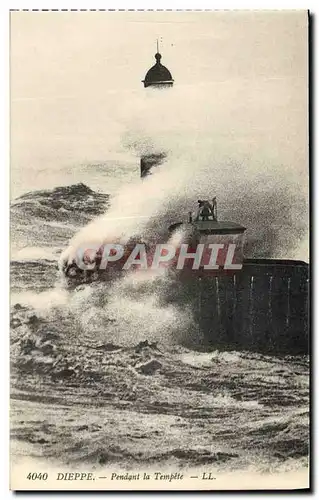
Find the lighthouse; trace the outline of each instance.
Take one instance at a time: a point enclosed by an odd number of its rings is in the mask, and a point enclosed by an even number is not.
[[[137,247],[145,249],[148,267],[149,260],[153,263],[158,244],[164,247],[175,246],[175,252],[168,267],[169,278],[165,292],[165,299],[170,308],[173,303],[190,313],[194,321],[190,322],[191,329],[195,326],[199,334],[199,341],[205,348],[246,349],[256,352],[302,354],[308,354],[309,313],[309,265],[302,261],[267,258],[244,258],[246,228],[237,221],[220,220],[217,215],[217,197],[205,201],[200,194],[196,213],[192,210],[179,221],[174,222],[167,220],[167,232],[159,235],[158,241],[142,243],[137,235],[132,236],[127,243],[124,254],[120,254],[119,245],[107,248],[114,243],[111,234],[96,250],[89,247],[83,254],[83,248],[76,249],[72,246],[61,258],[60,268],[69,286],[96,281],[112,281],[129,269],[125,264]],[[155,94],[173,86],[174,81],[170,72],[161,62],[161,56],[157,46],[156,64],[148,70],[143,81],[144,88],[153,87]],[[140,160],[142,178],[148,176],[167,159],[168,152],[155,150],[143,155]],[[157,253],[157,258],[167,263],[167,253]],[[248,230],[248,238],[255,238]],[[247,208],[253,212],[254,206]],[[204,184],[203,191],[208,190]]]
[[[156,63],[148,70],[142,83],[144,84],[144,88],[151,87],[155,89],[165,89],[169,88],[173,86],[174,80],[170,71],[161,62],[162,56],[159,52],[159,43],[157,39],[157,51],[155,55]],[[147,154],[142,156],[140,162],[140,173],[141,179],[151,174],[151,169],[160,165],[166,158],[166,152],[155,152],[151,154]]]

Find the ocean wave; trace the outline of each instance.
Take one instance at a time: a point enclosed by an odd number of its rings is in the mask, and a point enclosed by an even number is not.
[[[78,229],[79,225],[86,223],[93,217],[105,212],[109,204],[109,195],[96,192],[92,190],[84,184],[80,183],[74,185],[55,188],[51,190],[35,191],[22,195],[11,202],[12,224],[38,221],[42,220],[48,223],[74,224]]]
[[[48,311],[55,307],[59,307],[67,305],[69,298],[69,293],[65,290],[56,287],[51,289],[39,292],[28,290],[20,292],[12,292],[10,299],[11,305],[14,306],[18,304],[24,306],[31,308],[36,312],[42,312],[43,314]]]
[[[105,194],[96,192],[81,183],[75,185],[60,187],[51,190],[39,191],[24,194],[11,202],[11,238],[12,254],[14,259],[20,259],[20,255],[32,250],[25,250],[26,247],[33,248],[32,252],[36,252],[39,258],[44,258],[35,249],[35,247],[49,247],[45,251],[46,255],[56,247],[62,248],[81,226],[85,225],[93,218],[105,212],[109,205],[109,196]]]
[[[40,261],[44,261],[42,260],[48,261],[57,262],[59,258],[60,254],[62,250],[60,247],[37,247],[33,246],[31,247],[26,247],[19,249],[13,250],[11,253],[11,260],[15,262]]]
[[[61,317],[61,297],[57,300],[52,295],[42,294],[43,303],[51,301],[51,309],[36,310],[28,299],[14,305],[11,318],[12,414],[12,439],[22,441],[32,447],[34,456],[57,458],[65,464],[86,463],[92,466],[107,464],[140,465],[170,463],[180,467],[192,465],[213,464],[217,467],[242,468],[252,466],[262,468],[299,467],[307,461],[308,417],[307,363],[302,367],[295,358],[283,358],[274,365],[274,359],[255,354],[250,356],[240,352],[229,353],[229,357],[220,352],[198,354],[179,345],[172,347],[164,343],[145,340],[126,345],[122,342],[114,345],[108,336],[109,322],[104,321],[104,334],[95,339],[85,333],[64,304]],[[280,368],[288,375],[279,386],[275,380],[266,382],[264,376]],[[210,357],[210,363],[194,366],[184,360]],[[53,409],[56,418],[49,417]],[[23,406],[23,425],[20,417]]]

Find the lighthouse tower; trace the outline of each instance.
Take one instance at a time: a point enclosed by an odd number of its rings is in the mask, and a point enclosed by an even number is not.
[[[168,88],[173,86],[174,81],[170,72],[161,62],[162,55],[159,52],[159,44],[157,39],[157,52],[155,56],[156,63],[148,70],[142,83],[144,84],[144,88],[150,87],[158,89],[163,89]],[[140,171],[141,179],[151,174],[151,170],[152,168],[160,165],[166,158],[166,152],[153,152],[155,153],[144,155],[142,156],[140,162]]]

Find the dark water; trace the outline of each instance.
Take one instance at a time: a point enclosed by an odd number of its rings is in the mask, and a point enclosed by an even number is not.
[[[192,344],[197,335],[189,311],[161,302],[160,291],[168,285],[159,278],[138,280],[129,277],[112,284],[81,285],[74,290],[67,290],[56,268],[59,255],[71,236],[81,227],[107,207],[109,198],[79,185],[68,188],[28,195],[13,202],[11,219],[13,244],[11,272],[11,423],[13,460],[23,456],[46,459],[63,464],[87,464],[91,467],[114,464],[129,468],[154,464],[175,464],[180,467],[210,464],[219,469],[243,469],[248,467],[263,471],[296,469],[308,465],[308,407],[309,363],[307,357],[297,356],[277,357],[242,351],[200,351]]]

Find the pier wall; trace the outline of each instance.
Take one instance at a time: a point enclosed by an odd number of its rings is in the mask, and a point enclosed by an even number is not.
[[[246,260],[242,270],[233,276],[224,275],[201,277],[189,282],[187,294],[190,299],[193,315],[203,339],[205,345],[214,347],[219,346],[230,348],[243,348],[254,351],[269,353],[304,354],[308,353],[308,340],[309,278],[308,264],[298,261],[262,260]]]

